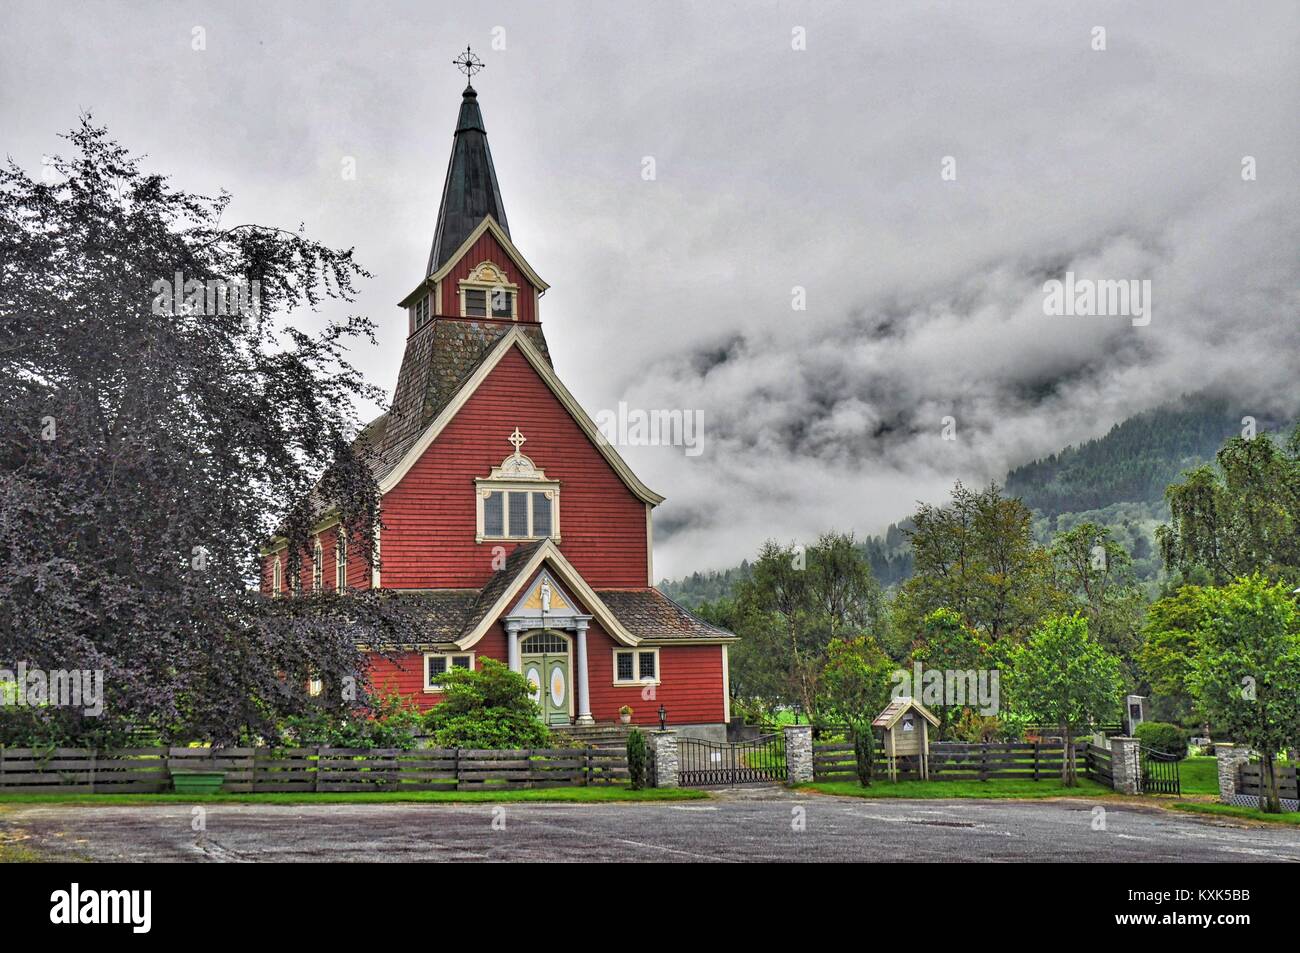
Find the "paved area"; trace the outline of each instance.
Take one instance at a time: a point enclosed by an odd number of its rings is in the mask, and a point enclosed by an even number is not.
[[[1300,861],[1300,829],[1244,827],[1140,806],[1108,803],[1102,816],[1091,801],[911,801],[851,799],[792,793],[775,786],[722,790],[710,801],[667,803],[564,804],[216,805],[205,808],[206,831],[195,831],[192,808],[179,805],[137,807],[9,806],[0,811],[0,836],[56,858],[90,860],[236,862],[259,861],[678,861],[695,862],[792,861],[1058,861],[1185,862]]]

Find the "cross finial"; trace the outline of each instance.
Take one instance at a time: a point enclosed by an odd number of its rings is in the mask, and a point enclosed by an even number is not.
[[[514,447],[516,456],[520,455],[520,447],[527,441],[517,426],[508,439],[508,440]]]
[[[486,67],[477,55],[473,53],[471,48],[467,46],[466,50],[457,57],[453,62],[461,72],[465,74],[470,82],[475,74]]]

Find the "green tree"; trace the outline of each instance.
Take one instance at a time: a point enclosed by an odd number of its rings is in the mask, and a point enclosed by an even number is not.
[[[482,749],[503,749],[544,747],[549,741],[549,731],[540,719],[542,713],[532,697],[533,689],[525,676],[492,659],[482,658],[479,669],[452,668],[445,674],[443,684],[444,700],[428,712],[425,723],[437,746]]]
[[[1198,633],[1200,646],[1187,681],[1216,726],[1234,741],[1244,742],[1259,752],[1263,778],[1259,807],[1268,813],[1281,812],[1275,762],[1277,751],[1300,745],[1300,613],[1286,584],[1272,584],[1257,574],[1205,593],[1206,613]]]
[[[1170,485],[1165,494],[1171,510],[1171,522],[1156,532],[1163,561],[1169,570],[1205,569],[1219,586],[1256,572],[1271,580],[1300,584],[1300,424],[1285,445],[1267,434],[1229,439],[1216,456],[1217,466],[1206,465],[1187,473],[1183,482]]]
[[[373,323],[362,315],[304,318],[326,302],[342,313],[367,274],[348,249],[335,249],[271,225],[229,222],[230,195],[204,196],[182,191],[86,118],[67,136],[71,154],[52,159],[50,180],[29,176],[13,162],[0,168],[0,526],[0,655],[48,670],[74,668],[103,671],[106,697],[100,719],[51,706],[49,732],[82,743],[120,728],[146,728],[172,739],[235,743],[242,737],[272,737],[282,719],[318,710],[307,689],[310,672],[365,688],[366,658],[356,645],[382,646],[380,634],[362,625],[386,604],[374,594],[338,599],[264,600],[247,591],[259,572],[258,548],[276,534],[288,539],[291,578],[326,507],[338,514],[358,553],[368,557],[380,499],[351,408],[357,399],[383,399],[346,360],[351,347],[372,337]],[[232,288],[249,294],[232,310]]]
[[[768,541],[751,568],[751,577],[739,584],[734,609],[734,630],[742,637],[732,661],[735,682],[770,705],[799,704],[815,725],[821,724],[819,684],[830,643],[836,638],[859,635],[881,625],[882,598],[866,560],[850,534],[824,534],[812,547],[784,546]]]
[[[644,734],[638,728],[632,728],[629,733],[626,744],[626,755],[628,763],[630,786],[631,790],[640,790],[644,785],[646,779],[647,757],[647,747]]]
[[[993,667],[990,647],[973,628],[966,624],[959,614],[950,609],[938,609],[926,616],[922,625],[922,636],[914,643],[911,655],[912,662],[921,664],[923,670],[964,672],[986,670]],[[954,729],[967,711],[974,708],[973,699],[970,704],[950,705],[922,698],[922,686],[915,685],[912,692],[941,720],[934,737],[938,741],[951,740]]]
[[[1022,643],[1012,648],[1007,682],[1012,707],[1019,715],[1039,724],[1058,726],[1066,749],[1062,767],[1062,784],[1072,787],[1076,782],[1074,735],[1097,724],[1119,716],[1122,685],[1119,660],[1089,635],[1087,620],[1080,614],[1049,617]]]
[[[1056,588],[1072,599],[1088,620],[1090,633],[1107,649],[1121,658],[1131,678],[1135,675],[1132,659],[1138,647],[1144,600],[1134,576],[1132,559],[1126,549],[1113,538],[1111,529],[1091,522],[1084,522],[1054,537],[1050,550]]]
[[[1019,499],[1004,497],[996,483],[977,493],[958,483],[954,488],[950,505],[941,507],[923,503],[911,520],[915,527],[905,531],[913,546],[915,572],[902,588],[896,604],[897,622],[905,631],[920,632],[924,618],[937,609],[954,609],[988,641],[1023,637],[1044,615],[1061,606],[1061,597],[1052,586],[1050,558],[1032,537],[1032,513]]]
[[[1195,700],[1188,682],[1199,647],[1198,633],[1205,621],[1206,605],[1203,587],[1185,585],[1148,606],[1142,632],[1142,642],[1136,654],[1141,679],[1149,685],[1155,707],[1166,709],[1156,715],[1183,722],[1196,715]]]
[[[849,640],[837,639],[830,643],[822,681],[824,693],[823,710],[827,715],[848,725],[854,743],[858,777],[863,786],[869,785],[872,777],[875,737],[871,722],[889,702],[897,666],[869,635]]]

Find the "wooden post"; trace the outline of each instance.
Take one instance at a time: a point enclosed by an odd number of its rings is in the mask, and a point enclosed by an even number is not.
[[[988,745],[981,745],[980,750],[980,758],[979,779],[982,781],[988,781]]]
[[[1040,757],[1041,741],[1037,739],[1034,743],[1034,780],[1037,781],[1040,779]]]
[[[453,760],[455,779],[455,790],[461,790],[460,751],[459,747],[453,748]]]
[[[91,748],[89,751],[89,783],[90,793],[95,793],[96,759],[97,749]]]

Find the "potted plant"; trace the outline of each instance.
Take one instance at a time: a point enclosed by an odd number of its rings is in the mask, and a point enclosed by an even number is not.
[[[627,725],[631,723],[633,712],[632,706],[624,705],[619,709],[620,721],[622,724]]]

